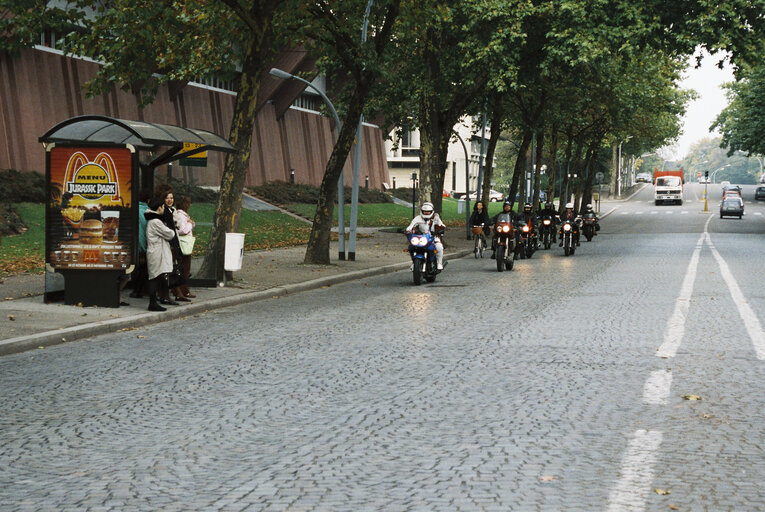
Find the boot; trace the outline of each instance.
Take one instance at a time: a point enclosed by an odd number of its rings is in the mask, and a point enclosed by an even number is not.
[[[158,304],[156,294],[152,294],[150,297],[150,302],[148,308],[149,311],[158,311],[156,312],[166,311],[166,308],[163,307]]]

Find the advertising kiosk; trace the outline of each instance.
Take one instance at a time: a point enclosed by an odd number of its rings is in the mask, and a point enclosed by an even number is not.
[[[120,307],[120,283],[124,275],[131,273],[138,258],[138,188],[152,187],[155,167],[211,150],[234,152],[234,148],[223,138],[210,132],[140,121],[127,121],[101,116],[78,116],[58,124],[39,139],[46,149],[46,187],[47,191],[45,259],[47,273],[63,275],[63,284],[53,276],[46,275],[45,301],[50,301],[62,295],[66,304],[87,306]],[[143,162],[142,156],[153,157],[157,157]]]

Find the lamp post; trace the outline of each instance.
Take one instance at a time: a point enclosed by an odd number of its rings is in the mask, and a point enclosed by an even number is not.
[[[322,98],[327,105],[334,118],[337,128],[338,138],[342,126],[338,115],[332,103],[325,93],[303,78],[293,75],[277,68],[272,68],[268,73],[277,78],[287,80],[291,79],[299,81],[317,92]],[[345,260],[345,235],[344,212],[344,174],[342,169],[338,181],[338,211],[337,213],[339,237],[339,260]]]
[[[469,187],[469,162],[467,149],[464,141],[457,131],[453,129],[452,131],[462,145],[465,157],[465,170],[466,188],[465,197],[466,223],[466,229],[467,241],[472,239],[471,227],[469,221],[470,217],[470,210]],[[485,201],[483,205],[486,205]]]
[[[763,176],[763,160],[760,156],[754,155],[753,155],[758,161],[760,165],[760,180],[762,180]]]
[[[357,129],[353,165],[353,175],[351,205],[349,232],[348,261],[355,261],[356,238],[357,230],[358,204],[358,194],[360,175],[361,146],[363,130],[363,124],[364,118],[362,113],[359,119]],[[362,28],[361,40],[362,44],[366,42],[367,38],[367,31],[369,14],[374,0],[369,0],[365,10]]]

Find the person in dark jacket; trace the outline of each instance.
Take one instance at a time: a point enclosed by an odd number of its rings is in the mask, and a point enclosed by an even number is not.
[[[482,201],[477,201],[474,206],[473,211],[470,218],[470,226],[483,226],[484,235],[489,235],[491,222],[489,218],[488,213]]]

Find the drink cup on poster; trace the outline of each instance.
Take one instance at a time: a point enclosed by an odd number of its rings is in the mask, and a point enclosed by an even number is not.
[[[77,251],[72,251],[71,256],[72,254],[72,262],[78,262],[79,260],[79,252]]]
[[[103,233],[103,243],[115,243],[118,241],[119,219],[120,211],[101,210],[101,217]]]
[[[120,252],[119,255],[119,262],[124,264],[127,260],[127,252]]]
[[[104,263],[108,264],[111,263],[111,257],[112,253],[107,251],[103,252]]]
[[[63,257],[62,261],[66,263],[70,262],[71,260],[71,252],[69,251],[63,251]]]

